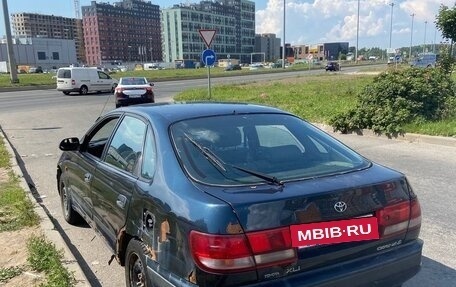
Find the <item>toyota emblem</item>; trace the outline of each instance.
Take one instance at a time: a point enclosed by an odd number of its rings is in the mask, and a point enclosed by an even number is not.
[[[345,203],[346,202],[340,201],[336,203],[335,202],[334,208],[337,212],[341,213],[345,211],[347,208],[347,204]]]

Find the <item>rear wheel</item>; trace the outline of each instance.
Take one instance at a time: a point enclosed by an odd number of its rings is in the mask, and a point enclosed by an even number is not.
[[[148,277],[147,273],[147,269],[145,265],[146,259],[145,257],[146,247],[142,242],[136,239],[132,239],[129,243],[127,247],[126,254],[125,267],[126,285],[131,287],[136,286],[141,286],[145,287],[150,286]]]
[[[69,190],[66,186],[62,179],[60,181],[60,193],[61,205],[63,214],[66,221],[71,224],[74,225],[80,222],[81,220],[81,216],[73,209],[72,205],[71,194]]]
[[[81,86],[79,93],[82,95],[86,95],[88,93],[88,89],[87,86],[83,85],[84,86]]]

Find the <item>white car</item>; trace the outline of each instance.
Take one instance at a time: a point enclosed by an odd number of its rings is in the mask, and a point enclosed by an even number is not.
[[[153,88],[154,84],[149,82],[145,77],[123,77],[119,79],[119,83],[114,92],[116,107],[126,106],[135,104],[150,103],[154,103],[154,95]]]
[[[114,91],[114,90],[118,83],[119,82],[106,73],[95,68],[85,67],[68,67],[64,68],[60,68],[57,72],[57,90],[62,91],[65,95],[69,95],[72,92],[77,92],[82,95],[92,92]]]

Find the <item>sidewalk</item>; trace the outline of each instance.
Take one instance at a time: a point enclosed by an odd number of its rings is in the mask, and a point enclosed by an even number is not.
[[[79,264],[63,239],[61,235],[55,227],[51,219],[45,211],[44,207],[39,204],[34,197],[24,177],[21,167],[18,162],[14,150],[5,136],[2,129],[0,131],[0,136],[3,140],[6,148],[10,155],[12,168],[13,172],[18,176],[20,182],[20,186],[25,190],[32,203],[34,203],[35,208],[34,209],[40,218],[40,228],[47,239],[54,243],[57,250],[63,250],[63,256],[62,264],[71,272],[73,272],[76,282],[75,287],[81,287],[90,286],[89,281],[88,281]]]

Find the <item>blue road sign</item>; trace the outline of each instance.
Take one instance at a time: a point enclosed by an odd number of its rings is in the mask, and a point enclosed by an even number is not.
[[[216,55],[214,51],[210,49],[207,49],[202,52],[202,61],[205,65],[210,66],[214,65],[214,64],[216,60]]]

